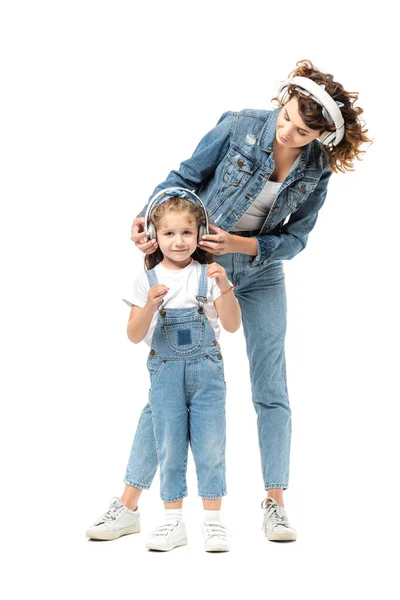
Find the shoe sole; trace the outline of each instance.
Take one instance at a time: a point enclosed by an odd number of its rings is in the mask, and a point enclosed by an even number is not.
[[[205,551],[208,552],[226,552],[230,551],[230,549],[225,547],[214,547],[216,548],[209,549],[205,548]]]
[[[265,537],[270,541],[296,541],[297,537],[297,534],[290,533],[282,534],[284,533],[276,534],[272,534],[274,533],[268,534],[266,532]]]
[[[182,546],[187,545],[187,538],[183,538],[175,543],[170,547],[161,547],[154,545],[156,544],[151,544],[151,542],[147,542],[146,544],[146,548],[150,550],[163,551],[169,551],[174,549],[174,548]]]
[[[141,529],[140,524],[138,524],[133,526],[122,529],[120,531],[114,532],[95,531],[89,530],[86,533],[86,537],[91,539],[104,540],[113,540],[118,538],[122,536],[137,533],[139,533]]]

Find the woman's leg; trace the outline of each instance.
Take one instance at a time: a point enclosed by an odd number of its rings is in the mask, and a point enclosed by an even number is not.
[[[286,295],[283,269],[281,261],[257,268],[248,268],[243,272],[238,274],[239,285],[235,290],[242,312],[243,325],[246,341],[247,354],[249,359],[253,401],[257,415],[258,432],[263,476],[265,489],[279,502],[283,502],[282,491],[288,487],[291,432],[291,414],[287,390],[284,346],[286,329]]]

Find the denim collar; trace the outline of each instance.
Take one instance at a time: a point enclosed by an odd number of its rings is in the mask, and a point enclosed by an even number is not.
[[[271,112],[261,132],[259,140],[260,148],[267,152],[272,152],[276,131],[276,126],[279,113],[281,109],[276,109]],[[319,141],[314,140],[306,146],[300,155],[300,161],[298,167],[300,169],[317,170],[317,159],[322,151]]]

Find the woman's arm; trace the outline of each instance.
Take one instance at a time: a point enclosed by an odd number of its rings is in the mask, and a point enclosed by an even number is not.
[[[256,240],[258,247],[256,258],[249,263],[252,268],[268,262],[272,259],[277,260],[288,260],[294,257],[305,248],[308,240],[308,236],[316,224],[318,213],[325,201],[329,179],[332,173],[330,171],[322,175],[322,176],[316,188],[300,208],[290,216],[289,220],[282,228],[279,235],[264,234],[250,239]]]

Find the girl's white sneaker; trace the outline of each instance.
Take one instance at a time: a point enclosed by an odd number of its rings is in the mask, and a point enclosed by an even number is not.
[[[261,507],[265,509],[263,527],[264,533],[268,540],[273,541],[292,541],[296,540],[297,534],[293,527],[289,523],[284,507],[280,507],[276,501],[272,498],[268,498],[262,502]]]
[[[112,540],[124,535],[140,532],[140,514],[138,510],[132,511],[122,504],[119,498],[116,497],[111,500],[110,506],[106,512],[94,522],[94,524],[85,532],[88,538],[100,540]]]
[[[222,552],[231,550],[229,540],[230,535],[226,527],[218,520],[207,520],[201,524],[205,545],[205,551],[210,552]]]
[[[156,528],[148,538],[146,544],[146,548],[150,550],[169,551],[177,547],[187,545],[187,540],[186,529],[184,523],[176,519],[177,520],[166,520],[163,524]]]

